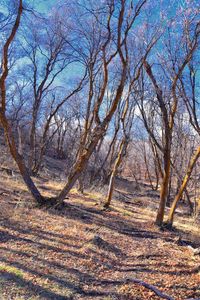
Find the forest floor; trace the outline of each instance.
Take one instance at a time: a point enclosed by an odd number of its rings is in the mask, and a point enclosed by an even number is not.
[[[94,299],[103,300],[119,299],[148,300],[167,299],[182,300],[190,298],[200,299],[200,255],[193,255],[193,251],[184,240],[196,237],[196,241],[200,240],[198,226],[186,217],[183,218],[179,212],[176,219],[176,231],[159,230],[153,223],[158,203],[158,192],[152,192],[148,184],[141,184],[139,191],[133,183],[126,180],[118,180],[113,202],[110,210],[106,211],[102,210],[103,194],[95,192],[87,192],[82,195],[73,190],[66,202],[66,208],[62,211],[39,209],[29,205],[31,197],[19,179],[1,173],[0,182],[0,199],[1,203],[0,216],[0,300],[43,299]],[[46,195],[50,195],[61,188],[62,183],[55,181],[36,179],[36,183]],[[177,237],[182,236],[182,241]]]

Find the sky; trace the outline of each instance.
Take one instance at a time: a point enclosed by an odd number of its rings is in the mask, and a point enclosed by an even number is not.
[[[36,9],[40,12],[44,13],[50,11],[53,6],[59,1],[56,0],[33,0],[34,5]],[[28,0],[27,3],[29,2]]]
[[[62,3],[65,1],[61,0],[23,0],[26,1],[27,5],[34,6],[35,10],[41,13],[48,14],[54,6],[56,7],[58,3]],[[157,0],[158,2],[156,3],[162,3],[163,6],[166,6],[166,10],[169,10],[171,13],[176,11],[177,6],[182,6],[183,8],[186,4],[186,3],[190,2],[194,3],[194,6],[196,6],[198,2],[195,0],[161,0]],[[152,0],[147,0],[147,4],[153,15],[158,13],[160,12],[154,12],[152,4],[155,2]],[[5,10],[5,3],[9,4],[11,0],[6,0],[0,0],[0,13],[4,8]],[[70,74],[76,75],[77,71],[77,67],[74,65],[72,65],[72,69],[70,70]],[[200,71],[198,74],[198,78],[200,78]],[[13,1],[15,2],[17,0],[12,0]],[[91,0],[94,1],[99,1],[97,0]],[[135,0],[134,3],[138,2]],[[66,73],[64,76],[66,77]],[[170,8],[169,7],[170,4]]]

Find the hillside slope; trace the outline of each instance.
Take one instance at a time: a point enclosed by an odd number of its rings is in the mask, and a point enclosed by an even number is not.
[[[200,299],[200,256],[194,254],[192,249],[185,240],[190,236],[190,231],[199,238],[199,231],[186,219],[178,218],[176,225],[179,229],[173,232],[161,231],[153,225],[158,196],[156,192],[152,193],[147,185],[141,186],[140,191],[136,190],[133,183],[126,181],[118,180],[114,199],[111,211],[103,211],[101,207],[104,196],[98,193],[88,193],[81,195],[74,190],[67,201],[65,208],[61,213],[53,209],[43,210],[30,206],[30,196],[19,179],[3,174],[0,179],[1,204],[0,219],[0,296],[1,300],[14,299],[106,299],[163,299],[172,299],[181,300],[191,298]],[[62,183],[36,179],[37,184],[48,195],[61,187]],[[188,231],[187,235],[181,232],[185,227]],[[182,240],[178,237],[183,234]],[[167,298],[167,294],[173,298]]]

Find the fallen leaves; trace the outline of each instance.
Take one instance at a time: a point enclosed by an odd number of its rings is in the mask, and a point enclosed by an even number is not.
[[[200,277],[199,272],[200,258],[197,254],[194,258],[188,246],[180,246],[175,242],[176,234],[168,231],[160,232],[152,223],[149,218],[153,213],[146,214],[148,206],[134,206],[134,200],[125,206],[130,213],[124,213],[124,203],[119,201],[113,201],[115,208],[108,212],[102,212],[96,204],[97,199],[91,195],[88,202],[88,196],[73,194],[73,204],[69,204],[69,208],[59,214],[53,210],[48,211],[36,209],[20,208],[12,215],[13,206],[6,205],[5,209],[9,210],[7,219],[2,218],[0,224],[0,262],[4,268],[0,267],[1,277],[1,299],[71,299],[87,299],[156,300],[161,298],[152,290],[152,286],[161,293],[168,295],[175,300],[183,300],[189,298],[199,299],[200,295]],[[22,276],[15,275],[18,270]],[[19,276],[21,281],[17,280]]]

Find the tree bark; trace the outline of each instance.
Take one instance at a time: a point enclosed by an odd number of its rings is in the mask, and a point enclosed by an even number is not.
[[[200,146],[199,146],[196,151],[192,158],[191,159],[186,173],[183,179],[182,183],[178,192],[176,196],[175,197],[170,210],[167,222],[169,226],[172,226],[173,224],[174,215],[177,205],[178,202],[181,198],[186,188],[190,178],[191,174],[196,163],[200,155]]]
[[[164,155],[164,176],[162,180],[162,183],[160,193],[160,201],[156,219],[156,224],[159,226],[161,226],[163,222],[165,210],[167,197],[168,193],[168,189],[170,174],[170,150],[168,149],[166,149]]]
[[[32,180],[29,174],[29,172],[26,166],[25,165],[22,155],[19,154],[11,129],[11,128],[5,116],[1,113],[0,114],[0,120],[2,125],[4,129],[4,133],[10,152],[18,167],[21,175],[26,185],[36,201],[39,205],[43,205],[45,203],[45,199],[42,196]]]
[[[19,3],[18,10],[15,22],[13,26],[10,34],[5,43],[3,47],[2,68],[2,73],[0,77],[0,101],[1,99],[0,106],[0,122],[4,130],[4,134],[11,154],[17,165],[25,183],[31,193],[39,205],[43,204],[45,200],[41,195],[31,178],[23,160],[22,155],[18,152],[17,147],[12,131],[11,127],[7,119],[6,114],[6,81],[8,74],[9,69],[8,68],[8,54],[9,48],[12,43],[14,39],[20,24],[21,16],[22,16],[23,8],[22,0],[20,0]]]
[[[110,205],[114,189],[114,185],[115,177],[117,173],[119,166],[122,160],[123,153],[125,144],[125,139],[123,139],[120,145],[120,148],[115,162],[114,165],[111,175],[110,179],[108,192],[105,204],[104,205],[105,208],[108,208]]]
[[[80,176],[78,180],[78,187],[77,188],[78,192],[81,192],[79,193],[84,194],[84,182],[82,176]]]
[[[82,172],[87,164],[89,160],[102,135],[104,134],[105,128],[98,128],[98,125],[95,130],[94,128],[95,133],[90,143],[87,148],[83,149],[83,150],[79,155],[68,177],[67,182],[63,189],[60,193],[55,199],[55,206],[59,206],[64,200],[71,189],[74,185],[78,178],[80,177]]]

